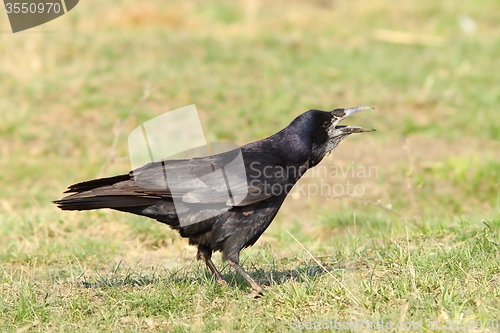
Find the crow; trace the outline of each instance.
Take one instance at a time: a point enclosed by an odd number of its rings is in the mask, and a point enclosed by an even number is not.
[[[228,285],[212,261],[212,252],[221,251],[223,257],[251,286],[255,294],[262,295],[263,290],[239,264],[239,255],[244,248],[252,246],[270,225],[291,189],[307,170],[315,166],[345,138],[354,133],[375,131],[355,126],[338,126],[339,122],[358,112],[373,108],[363,106],[349,108],[338,108],[331,111],[310,110],[299,115],[284,129],[264,139],[249,143],[239,148],[218,154],[188,159],[171,159],[150,163],[127,174],[81,182],[70,186],[65,193],[74,193],[54,202],[61,210],[89,210],[107,208],[148,217],[163,223],[178,231],[182,237],[188,238],[191,245],[198,246],[197,259],[202,260],[221,286]],[[206,177],[216,171],[224,171],[224,167],[236,158],[237,154],[241,154],[244,167],[243,175],[228,175],[223,172],[216,173],[225,176]],[[245,194],[241,200],[235,200],[221,194],[230,177],[232,186],[226,190]],[[165,184],[163,176],[176,173],[181,175],[179,179]],[[186,177],[198,180],[189,181]]]

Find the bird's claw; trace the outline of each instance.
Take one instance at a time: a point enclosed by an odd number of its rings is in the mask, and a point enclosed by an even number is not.
[[[217,282],[221,289],[223,289],[229,287],[229,284],[223,279],[217,279]]]
[[[249,294],[248,296],[251,298],[256,299],[260,298],[265,295],[264,294],[264,293],[262,289],[258,290],[252,289],[252,290]]]

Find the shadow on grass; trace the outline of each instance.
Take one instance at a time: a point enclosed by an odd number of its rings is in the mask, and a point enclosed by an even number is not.
[[[94,277],[90,277],[85,276],[86,271],[77,278],[85,288],[111,288],[129,286],[134,287],[138,287],[161,283],[169,285],[178,286],[198,284],[217,284],[214,277],[201,265],[192,265],[176,270],[161,269],[158,265],[153,270],[135,269],[131,267],[124,267],[121,261],[112,272],[104,274],[96,272]],[[290,282],[304,282],[309,283],[313,279],[317,278],[326,274],[331,274],[344,268],[337,265],[325,264],[323,262],[322,266],[316,265],[307,265],[292,269],[279,270],[273,265],[268,269],[258,268],[254,265],[246,271],[261,285],[264,286],[279,285]],[[226,265],[222,269],[224,278],[231,287],[243,290],[250,288],[249,284],[240,275],[235,272],[227,271],[232,269]]]

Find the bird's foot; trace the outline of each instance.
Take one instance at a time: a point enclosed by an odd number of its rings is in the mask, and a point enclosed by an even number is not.
[[[260,298],[265,295],[264,294],[262,287],[261,289],[260,287],[257,291],[254,287],[251,292],[250,292],[248,296],[251,298],[256,299]]]
[[[220,277],[216,279],[218,284],[222,290],[223,289],[229,287],[229,285],[226,280],[221,277]]]

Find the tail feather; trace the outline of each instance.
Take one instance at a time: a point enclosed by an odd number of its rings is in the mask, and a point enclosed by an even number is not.
[[[102,195],[82,197],[78,195],[72,195],[53,202],[62,210],[89,210],[105,208],[117,209],[131,207],[143,207],[156,204],[157,203],[157,199],[143,197],[120,195]]]
[[[129,173],[124,175],[120,175],[112,177],[104,178],[81,182],[70,186],[68,188],[64,193],[79,193],[91,190],[100,187],[106,186],[110,186],[116,183],[124,181],[131,180]]]

